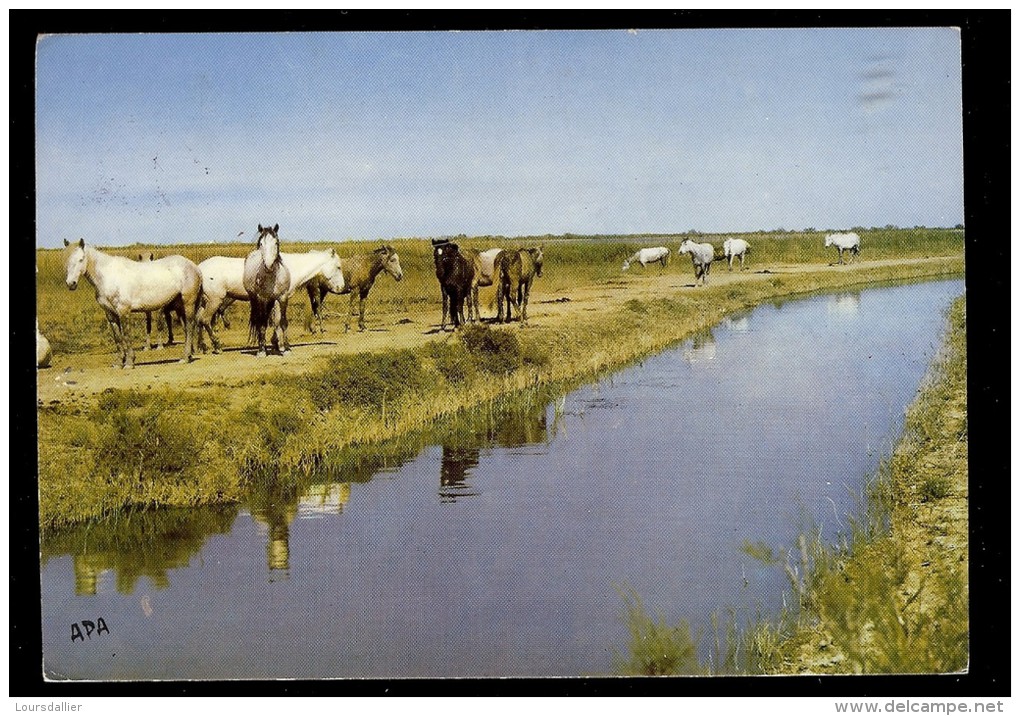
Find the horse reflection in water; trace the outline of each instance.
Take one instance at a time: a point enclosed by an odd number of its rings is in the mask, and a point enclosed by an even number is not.
[[[298,513],[298,496],[295,488],[272,484],[254,489],[249,497],[248,504],[252,518],[268,527],[268,534],[266,551],[268,570],[288,571],[290,552],[289,546],[290,524]]]
[[[489,416],[489,420],[480,427],[476,425],[474,430],[452,430],[450,435],[443,441],[440,469],[440,484],[439,493],[440,501],[450,503],[462,498],[478,495],[466,480],[478,466],[482,450],[493,447],[514,448],[526,445],[547,443],[549,438],[545,402],[523,410],[495,413]]]
[[[685,361],[692,364],[710,361],[714,360],[716,356],[716,342],[713,334],[711,330],[705,330],[697,333],[682,347],[682,356]]]
[[[249,501],[249,507],[253,518],[267,527],[267,566],[270,571],[288,571],[290,566],[290,526],[295,518],[318,518],[331,513],[341,514],[350,496],[350,483],[346,482],[311,484],[299,496],[294,490],[273,487],[253,493]]]
[[[187,567],[191,560],[204,546],[209,535],[230,533],[237,514],[236,506],[221,508],[198,508],[191,510],[171,510],[133,513],[115,520],[62,530],[45,535],[40,548],[43,566],[52,558],[70,554],[73,558],[75,593],[80,596],[94,596],[102,591],[103,576],[113,572],[116,592],[127,595],[134,593],[141,577],[147,577],[155,590],[166,589],[170,584],[169,572],[175,569]]]
[[[859,314],[860,308],[860,292],[847,292],[834,295],[830,297],[826,304],[826,309],[827,315],[842,317],[855,317]]]

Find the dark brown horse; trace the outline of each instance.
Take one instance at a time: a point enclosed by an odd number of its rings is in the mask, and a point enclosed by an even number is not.
[[[497,288],[497,322],[510,322],[511,318],[511,304],[520,315],[522,324],[527,323],[527,308],[532,282],[536,276],[541,277],[544,259],[543,248],[539,247],[504,251],[496,257],[495,269],[499,277]],[[506,312],[504,321],[504,300]]]
[[[403,275],[398,255],[392,246],[385,245],[369,253],[356,255],[342,260],[341,265],[345,285],[339,295],[350,294],[350,309],[345,320],[345,332],[349,330],[350,316],[354,315],[354,300],[359,298],[358,317],[359,331],[365,331],[364,312],[364,304],[378,274],[384,270],[397,281],[401,280]],[[322,334],[322,305],[327,294],[333,292],[322,277],[317,277],[306,284],[311,306],[311,312],[307,322],[309,332],[313,331],[313,320],[318,321],[318,332]]]
[[[445,331],[446,320],[448,310],[456,330],[464,321],[463,309],[465,300],[470,300],[475,278],[475,261],[473,256],[465,256],[459,249],[457,244],[444,239],[433,239],[434,260],[437,278],[442,290],[442,313],[441,330]]]

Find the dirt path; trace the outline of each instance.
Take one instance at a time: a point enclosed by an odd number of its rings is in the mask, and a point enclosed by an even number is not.
[[[253,357],[253,349],[245,347],[247,336],[246,307],[236,311],[232,328],[219,334],[225,346],[232,346],[219,355],[200,354],[188,365],[180,364],[181,344],[155,351],[136,351],[134,370],[120,369],[111,338],[108,352],[54,356],[52,367],[37,372],[37,398],[41,403],[82,401],[107,388],[201,387],[205,385],[238,385],[268,373],[300,373],[330,354],[369,352],[420,345],[427,340],[443,340],[454,334],[439,332],[440,309],[437,290],[437,302],[418,313],[379,313],[369,298],[367,313],[368,331],[344,333],[338,320],[327,320],[325,335],[312,335],[292,321],[289,333],[293,350],[286,356]],[[604,283],[578,286],[560,293],[549,293],[548,280],[536,279],[528,306],[531,325],[554,328],[588,312],[611,310],[634,298],[640,300],[704,290],[694,286],[692,271],[662,273],[654,267],[641,271],[640,267]],[[774,265],[765,270],[729,271],[719,265],[709,278],[709,286],[768,280],[782,274],[841,272],[863,279],[870,270],[886,265],[920,265],[944,261],[944,257],[863,262],[848,266]],[[492,315],[492,309],[485,310],[494,289],[482,290],[483,315]]]

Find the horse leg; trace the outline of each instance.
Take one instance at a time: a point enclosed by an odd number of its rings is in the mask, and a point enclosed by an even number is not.
[[[456,288],[451,294],[450,299],[450,311],[454,326],[455,332],[464,322],[463,310],[464,296]]]
[[[512,315],[511,307],[518,314],[519,318],[521,313],[520,292],[520,284],[519,280],[515,280],[512,285],[515,286],[507,291],[507,308],[506,323],[510,323],[512,320]]]
[[[445,332],[445,328],[449,301],[449,295],[445,286],[441,286],[442,298],[442,308],[441,331]]]
[[[107,320],[114,338],[115,344],[121,360],[120,367],[123,368],[126,360],[126,356],[121,325],[121,318],[116,312],[107,310],[106,314]]]
[[[165,345],[170,346],[174,344],[173,331],[173,311],[168,307],[164,308],[162,315],[166,324],[168,337]],[[185,320],[181,317],[182,322]],[[157,341],[157,343],[157,349],[159,346]],[[157,325],[157,331],[159,330]]]
[[[317,314],[316,314],[318,326],[318,330],[321,335],[325,332],[322,324],[323,320],[324,304],[325,299],[329,293],[327,288],[324,285],[319,287],[319,297]]]
[[[118,315],[118,323],[120,331],[123,349],[123,356],[122,367],[130,368],[134,368],[134,350],[131,342],[129,324],[130,326],[129,313]]]
[[[317,287],[312,284],[315,282],[310,282],[305,286],[310,302],[310,312],[307,318],[306,328],[309,333],[314,333],[314,319],[319,318],[319,328],[321,333],[321,317],[319,317],[319,302],[317,294]]]
[[[197,341],[198,349],[204,353],[208,350],[203,341],[203,330],[208,334],[213,347],[213,353],[218,355],[221,351],[221,345],[214,332],[213,323],[216,313],[221,305],[216,298],[204,293],[200,300],[199,306],[196,317],[197,331]]]
[[[356,293],[352,290],[350,294],[349,304],[349,308],[347,314],[344,327],[345,333],[349,331],[350,325],[350,320],[354,313],[355,309],[355,305]]]
[[[146,342],[143,346],[143,350],[148,350],[152,349],[152,316],[151,312],[145,312],[146,322],[146,330],[147,338]]]
[[[520,308],[521,322],[522,326],[527,324],[528,319],[527,316],[527,307],[530,294],[530,290],[532,279],[528,279],[522,286],[522,292],[523,294]]]
[[[184,342],[184,352],[180,363],[189,363],[194,352],[195,328],[201,295],[199,293],[191,303],[182,295],[172,307],[165,308],[165,316],[169,327],[173,322],[173,312],[175,312],[183,325],[185,333]]]
[[[290,352],[290,347],[287,335],[288,322],[287,313],[288,300],[286,298],[276,301],[279,308],[279,315],[278,330],[280,331],[282,339],[282,353],[286,354]]]
[[[504,316],[504,308],[503,304],[505,291],[502,279],[500,279],[496,286],[496,298],[497,310],[496,323],[502,323]]]
[[[368,290],[363,290],[359,292],[359,331],[364,331],[365,327],[364,316],[365,300],[368,294]]]

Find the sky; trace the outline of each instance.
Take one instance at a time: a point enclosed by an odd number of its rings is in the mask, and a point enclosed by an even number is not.
[[[953,226],[964,221],[960,36],[951,28],[836,29],[54,35],[38,41],[36,78],[37,247],[55,247],[78,237],[103,245],[249,241],[259,224],[278,224],[284,241],[329,241],[442,236],[715,232],[897,225]]]

